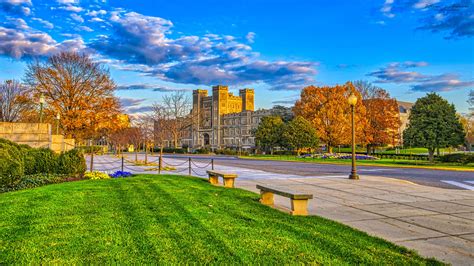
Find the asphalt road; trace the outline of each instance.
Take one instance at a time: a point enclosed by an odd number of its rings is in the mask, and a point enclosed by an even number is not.
[[[464,171],[437,170],[413,168],[402,168],[374,166],[358,166],[358,172],[360,176],[368,175],[395,178],[410,181],[418,184],[430,186],[454,189],[467,189],[474,190],[474,172]],[[217,156],[197,155],[192,157],[198,159],[205,160],[214,159],[215,165],[233,166],[237,167],[260,170],[268,172],[306,176],[339,176],[348,175],[351,169],[350,165],[321,164],[315,163],[291,162],[263,160],[243,159],[227,156]],[[176,158],[188,158],[190,155],[166,155],[163,157]]]

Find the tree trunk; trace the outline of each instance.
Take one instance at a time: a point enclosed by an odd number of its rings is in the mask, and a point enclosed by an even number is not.
[[[297,152],[297,156],[300,156],[300,149],[298,147],[296,150]]]
[[[139,161],[138,160],[138,156],[139,145],[139,143],[136,148],[135,146],[135,162]]]
[[[437,156],[440,156],[440,148],[438,147],[436,148],[437,154]]]
[[[434,162],[434,155],[435,149],[433,148],[428,148],[428,151],[429,155],[428,153],[429,158],[429,162],[432,163]]]
[[[270,149],[271,153],[272,156],[274,154],[274,150],[272,146]]]
[[[333,152],[333,147],[329,145],[327,146],[328,148],[328,152],[331,153]]]
[[[144,148],[145,154],[145,164],[149,163],[148,162],[148,147],[146,143],[144,147],[145,149]]]
[[[367,144],[366,149],[367,155],[370,155],[371,153],[371,149],[370,144]]]

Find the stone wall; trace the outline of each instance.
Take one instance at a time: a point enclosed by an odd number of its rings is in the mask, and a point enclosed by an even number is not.
[[[75,144],[74,139],[66,139],[61,135],[52,135],[51,130],[51,125],[46,123],[18,123],[0,122],[0,138],[4,138],[20,144],[25,144],[35,148],[49,148],[56,152],[68,151],[74,148]]]

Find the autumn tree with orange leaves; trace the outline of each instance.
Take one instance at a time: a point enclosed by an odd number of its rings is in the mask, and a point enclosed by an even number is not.
[[[343,85],[337,85],[333,87],[326,86],[322,87],[309,86],[303,89],[301,93],[301,97],[296,103],[294,109],[295,116],[301,116],[312,123],[316,130],[320,140],[327,144],[330,153],[334,146],[341,145],[350,144],[351,138],[351,117],[350,106],[347,99],[351,92],[357,96],[358,100],[355,107],[356,117],[356,143],[365,145],[367,141],[364,129],[367,125],[366,110],[360,93],[350,82]]]
[[[384,89],[377,87],[366,81],[357,81],[353,83],[362,96],[362,101],[366,109],[366,116],[368,124],[363,130],[367,144],[367,153],[373,152],[376,147],[388,145],[395,146],[399,144],[400,138],[399,130],[401,123],[399,113],[398,103],[395,99],[390,97],[389,93]]]
[[[86,55],[73,52],[63,52],[50,57],[45,61],[38,61],[28,64],[25,81],[35,90],[37,95],[44,94],[46,101],[45,116],[50,118],[55,117],[58,112],[61,116],[61,128],[65,135],[80,140],[98,138],[109,132],[113,132],[120,123],[114,121],[119,118],[120,106],[118,99],[113,94],[116,86],[110,76],[108,69],[101,64],[95,62]]]

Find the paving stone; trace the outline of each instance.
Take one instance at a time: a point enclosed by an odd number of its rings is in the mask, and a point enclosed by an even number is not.
[[[406,204],[414,207],[421,208],[447,214],[452,213],[474,212],[474,207],[467,206],[445,201],[421,201],[417,202],[413,202],[407,203]]]
[[[361,205],[354,206],[356,208],[387,216],[391,218],[402,217],[418,216],[423,215],[435,215],[440,213],[409,206],[396,203],[389,203],[387,204]]]
[[[401,241],[396,243],[408,247],[408,248],[417,250],[420,255],[427,257],[436,257],[437,259],[453,265],[474,265],[474,246],[472,242],[468,240],[458,237],[446,236],[448,237],[444,237],[427,239],[408,241]]]
[[[469,212],[467,213],[461,213],[451,214],[454,216],[468,219],[473,220],[474,223],[474,212]]]
[[[326,206],[316,207],[314,214],[338,221],[343,222],[352,221],[356,221],[372,219],[379,219],[384,218],[383,216],[364,211],[346,206],[337,205],[339,206]]]
[[[399,241],[426,238],[445,236],[445,234],[406,222],[395,219],[390,218],[381,219],[361,221],[348,221],[344,222],[344,223],[373,235],[381,237],[390,241]]]
[[[419,197],[413,196],[405,194],[402,194],[394,192],[387,192],[384,194],[380,194],[371,196],[374,198],[397,203],[403,203],[416,202],[423,201],[426,199]]]
[[[457,234],[463,234],[474,233],[474,224],[472,220],[467,219],[446,214],[439,214],[441,215],[419,216],[405,217],[397,218],[406,222],[415,224],[445,233],[450,235]]]

